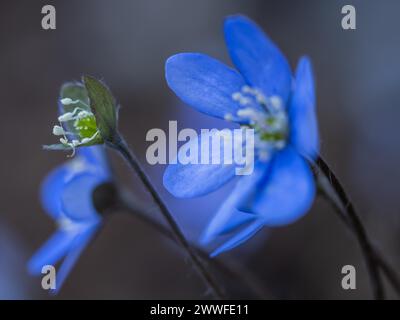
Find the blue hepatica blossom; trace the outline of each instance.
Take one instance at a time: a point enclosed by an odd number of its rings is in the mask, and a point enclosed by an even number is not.
[[[111,180],[111,172],[106,157],[104,147],[100,146],[78,148],[76,157],[65,164],[57,168],[47,176],[42,186],[41,195],[42,203],[46,212],[58,223],[58,229],[54,234],[37,252],[31,259],[28,265],[29,272],[35,275],[41,274],[43,265],[54,265],[64,259],[57,273],[56,282],[56,291],[60,289],[64,281],[82,252],[101,224],[102,220],[95,208],[92,199],[92,194],[96,187]]]
[[[312,161],[317,156],[319,149],[319,141],[315,108],[315,98],[313,74],[310,61],[307,57],[300,58],[294,77],[286,59],[274,44],[255,23],[243,16],[233,16],[227,18],[224,25],[225,38],[231,59],[237,71],[206,55],[198,53],[184,53],[171,56],[166,63],[166,78],[169,86],[185,103],[206,114],[255,129],[255,161],[253,173],[239,178],[235,188],[222,205],[206,229],[202,238],[202,243],[207,244],[221,236],[228,236],[228,240],[213,252],[212,256],[231,249],[246,241],[264,226],[282,226],[293,222],[303,216],[311,207],[315,194],[315,182],[307,160]],[[235,164],[178,164],[169,164],[164,175],[164,185],[175,197],[188,198],[204,195],[217,189],[235,176]]]

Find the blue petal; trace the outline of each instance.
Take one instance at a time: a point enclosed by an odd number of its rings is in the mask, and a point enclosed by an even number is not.
[[[188,143],[193,146],[198,148],[198,164],[182,164],[178,161],[174,160],[178,164],[170,164],[164,172],[163,183],[167,190],[176,197],[181,198],[191,198],[207,194],[219,188],[230,180],[235,176],[235,170],[236,166],[233,164],[224,164],[224,143],[219,144],[221,148],[219,154],[219,158],[217,153],[211,151],[211,142],[210,147],[208,164],[200,164],[201,150],[201,141],[207,137],[201,134],[200,139],[194,139]],[[178,153],[178,160],[183,151],[182,146]],[[218,131],[214,131],[212,135],[213,138]],[[220,164],[210,164],[213,162],[218,162]]]
[[[245,242],[252,237],[263,227],[263,223],[259,220],[255,220],[249,225],[245,228],[236,234],[210,254],[210,257],[214,257],[222,253],[230,250],[240,245]]]
[[[249,85],[261,89],[266,96],[279,95],[285,103],[290,95],[292,77],[290,67],[286,59],[274,44],[255,23],[243,16],[231,16],[226,19],[224,26],[225,40],[232,60],[234,64]]]
[[[87,229],[81,232],[75,239],[68,253],[59,269],[57,273],[56,284],[56,288],[52,293],[57,293],[61,288],[65,280],[71,271],[73,267],[76,263],[82,252],[92,238],[94,234],[97,230],[99,225],[95,224],[87,227]]]
[[[57,220],[61,215],[61,197],[64,187],[66,183],[66,178],[69,173],[69,169],[67,165],[62,165],[50,172],[43,182],[41,188],[41,199],[43,207],[48,214],[54,219]]]
[[[62,205],[62,200],[63,194],[66,189],[72,189],[68,187],[69,183],[77,177],[84,174],[90,174],[93,178],[89,178],[91,181],[96,180],[98,185],[104,182],[110,181],[112,179],[110,167],[107,160],[104,148],[101,146],[94,146],[92,147],[88,147],[78,148],[76,157],[72,160],[54,169],[44,180],[41,189],[41,196],[42,204],[46,212],[55,220],[59,219],[62,215],[63,206]],[[76,194],[76,198],[79,198],[79,189]]]
[[[290,138],[291,142],[300,153],[314,160],[319,151],[319,140],[317,120],[315,106],[316,103],[314,82],[312,68],[309,58],[303,57],[299,62],[296,73],[295,83],[295,87],[291,102],[289,111],[290,125]]]
[[[61,259],[62,259],[71,247],[77,235],[77,232],[71,232],[63,230],[59,230],[40,248],[30,260],[28,264],[28,269],[31,274],[37,275],[41,274],[41,271],[44,265],[54,265]]]
[[[315,195],[315,185],[314,178],[306,161],[291,147],[287,147],[282,151],[275,155],[273,160],[265,187],[260,190],[254,203],[253,209],[254,213],[260,215],[267,226],[277,226],[289,224],[303,216],[310,208],[313,202]]]
[[[71,178],[69,182],[64,187],[61,198],[63,215],[75,222],[86,222],[88,221],[95,222],[100,220],[100,216],[94,207],[92,194],[95,188],[104,181],[101,177],[89,172],[84,172]]]
[[[107,179],[111,180],[111,171],[104,146],[100,145],[95,145],[97,146],[83,147],[77,149],[77,157],[81,158],[85,161],[88,166],[97,170],[97,174],[102,176],[106,181]]]
[[[181,100],[199,111],[212,116],[224,119],[227,114],[231,114],[234,120],[237,111],[241,106],[232,100],[232,94],[241,90],[245,83],[243,79],[239,73],[220,62],[206,55],[195,53],[183,53],[172,56],[166,61],[166,79],[169,86]]]
[[[256,167],[254,172],[250,176],[245,176],[239,179],[233,191],[225,201],[213,218],[211,222],[207,227],[201,238],[200,242],[204,245],[208,244],[219,236],[233,232],[238,228],[243,226],[256,219],[256,215],[246,212],[237,210],[237,208],[244,205],[254,193],[257,189],[259,184],[262,180],[266,170],[267,166],[264,164],[259,163]]]

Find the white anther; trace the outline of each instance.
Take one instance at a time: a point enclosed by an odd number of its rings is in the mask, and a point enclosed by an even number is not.
[[[60,100],[63,105],[67,105],[76,104],[80,102],[80,100],[73,100],[69,98],[64,98]]]
[[[58,117],[59,122],[64,122],[72,120],[75,118],[74,113],[70,112],[68,112]]]
[[[240,92],[236,92],[232,94],[232,99],[235,101],[239,101],[243,96]]]
[[[264,116],[252,108],[242,108],[237,111],[237,115],[242,118],[246,118],[254,122],[260,122],[264,117]]]
[[[78,119],[82,119],[93,115],[93,113],[83,110],[84,111],[80,111],[77,116]]]
[[[267,104],[267,100],[265,96],[262,94],[263,93],[257,92],[255,96],[256,96],[256,101],[260,104],[265,105]]]
[[[53,135],[60,136],[65,136],[65,134],[66,134],[64,130],[61,126],[55,125],[53,128]]]
[[[251,104],[252,100],[252,99],[247,97],[243,97],[239,100],[239,104],[243,106],[245,106]]]
[[[270,103],[272,107],[276,110],[281,110],[283,106],[283,104],[282,99],[278,96],[273,96],[269,98]]]
[[[252,99],[243,95],[243,94],[239,92],[236,92],[232,94],[232,98],[235,102],[236,100],[240,105],[244,106],[248,105],[252,103]]]
[[[96,131],[92,136],[88,138],[84,138],[81,140],[81,144],[85,144],[89,142],[90,142],[95,139],[95,138],[99,133],[99,131]]]
[[[224,115],[224,119],[227,121],[233,121],[233,119],[234,119],[232,114],[230,113],[228,113]]]
[[[250,86],[246,85],[244,86],[243,86],[241,90],[245,93],[250,93],[252,92],[252,88]]]
[[[241,90],[242,90],[243,93],[251,94],[252,95],[256,95],[258,91],[258,90],[247,85],[246,85],[244,86],[243,86]]]

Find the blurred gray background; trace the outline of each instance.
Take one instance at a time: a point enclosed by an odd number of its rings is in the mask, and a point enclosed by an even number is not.
[[[66,161],[65,154],[43,152],[40,145],[55,142],[50,132],[57,116],[56,101],[59,88],[64,81],[79,80],[82,73],[104,78],[121,104],[120,123],[121,130],[145,164],[146,132],[155,127],[167,129],[169,120],[178,120],[180,128],[223,127],[223,123],[200,114],[181,104],[164,82],[164,62],[171,54],[187,51],[206,53],[229,63],[222,32],[222,22],[226,15],[242,12],[258,22],[287,56],[293,68],[303,53],[312,57],[317,81],[318,113],[323,153],[342,181],[355,203],[374,241],[398,268],[400,245],[399,161],[400,77],[400,43],[398,35],[400,28],[400,2],[396,0],[342,1],[298,0],[255,1],[213,0],[117,0],[21,1],[2,1],[0,6],[0,71],[1,134],[0,229],[0,298],[59,299],[137,299],[210,298],[206,289],[177,247],[135,217],[121,214],[110,217],[99,235],[84,252],[59,295],[52,298],[40,288],[40,278],[31,278],[26,271],[26,261],[55,229],[54,223],[42,210],[38,195],[40,183],[49,170]],[[307,216],[293,225],[261,233],[241,247],[219,258],[220,263],[234,263],[244,277],[250,273],[257,283],[276,298],[331,299],[358,299],[371,297],[367,276],[358,245],[323,199],[317,199],[313,208]],[[152,167],[146,164],[146,168],[189,237],[194,240],[233,184],[207,197],[191,200],[176,200],[164,190],[161,183],[164,167]],[[341,7],[351,3],[357,8],[357,31],[344,31],[341,27]],[[357,267],[357,291],[341,290],[341,269],[346,263]],[[55,5],[57,12],[57,30],[45,31],[41,29],[41,7],[46,4]],[[126,183],[132,184],[141,199],[148,200],[135,177],[131,177],[123,161],[115,156],[113,162]],[[231,277],[218,275],[233,298],[254,298]]]

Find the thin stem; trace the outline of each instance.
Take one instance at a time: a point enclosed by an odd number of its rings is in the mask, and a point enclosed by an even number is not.
[[[385,276],[386,276],[393,287],[396,291],[399,296],[400,294],[400,279],[398,275],[395,270],[382,254],[376,247],[372,247],[374,252],[375,258]],[[332,193],[328,192],[323,187],[321,195],[329,202],[343,222],[354,232],[351,222],[346,218],[346,213],[343,209],[344,206],[341,203],[339,198],[333,197]]]
[[[399,296],[400,294],[400,279],[397,273],[393,267],[386,260],[386,259],[381,252],[379,252],[375,247],[375,257],[379,264],[381,269],[386,276],[389,281],[392,285],[393,287],[396,291]]]
[[[320,156],[316,161],[318,177],[321,178],[320,172],[326,178],[329,184],[333,189],[335,193],[333,196],[326,184],[321,181],[320,186],[326,197],[330,200],[329,202],[334,205],[341,218],[354,233],[357,238],[362,250],[371,282],[374,298],[378,300],[384,299],[384,292],[383,285],[379,269],[379,264],[373,247],[368,237],[364,227],[352,203],[347,195],[338,179],[325,161]],[[340,206],[338,203],[339,200]]]
[[[168,224],[177,241],[185,251],[195,267],[216,298],[223,299],[224,297],[223,291],[203,264],[199,256],[186,239],[166,205],[158,194],[158,193],[151,183],[149,178],[140,165],[139,162],[134,154],[129,148],[123,139],[119,138],[115,142],[108,144],[113,148],[117,150],[137,174],[148,191],[157,205]]]
[[[225,261],[223,263],[217,259],[210,259],[209,254],[201,249],[194,246],[198,254],[203,260],[211,262],[222,274],[227,275],[236,281],[239,281],[252,292],[254,296],[260,299],[274,299],[271,293],[265,290],[258,279],[242,268],[239,264]],[[119,209],[127,212],[138,218],[151,227],[163,236],[177,243],[176,239],[169,229],[160,222],[152,218],[147,206],[141,204],[139,200],[134,198],[136,197],[126,190],[120,190],[119,192],[118,199]]]

